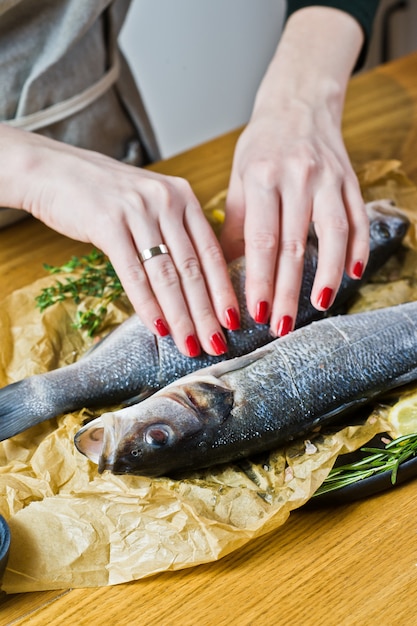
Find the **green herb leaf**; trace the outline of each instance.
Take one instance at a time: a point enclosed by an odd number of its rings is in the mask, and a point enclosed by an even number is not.
[[[123,288],[109,259],[101,251],[93,250],[90,254],[80,257],[74,257],[62,266],[43,265],[50,274],[75,274],[75,276],[68,276],[61,280],[57,279],[54,285],[44,288],[36,298],[36,305],[41,312],[57,302],[61,302],[67,299],[71,299],[77,304],[90,295],[100,299],[100,304],[95,308],[89,309],[83,312],[78,311],[74,325],[77,328],[86,330],[90,336],[94,335],[101,327],[107,312],[107,304],[120,298],[124,293]]]
[[[391,480],[392,484],[396,483],[399,468],[401,464],[417,455],[417,432],[399,437],[386,444],[384,448],[370,447],[364,447],[359,450],[365,455],[357,461],[344,465],[333,468],[313,497],[339,489],[374,475],[384,473],[382,472],[391,471]]]

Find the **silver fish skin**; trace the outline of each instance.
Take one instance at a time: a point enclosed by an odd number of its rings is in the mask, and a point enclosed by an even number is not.
[[[137,405],[104,414],[82,428],[75,437],[76,448],[98,464],[99,473],[108,470],[116,474],[134,474],[148,476],[168,476],[240,459],[273,449],[332,421],[343,412],[376,397],[382,392],[417,379],[417,302],[352,315],[329,318],[315,322],[249,354],[193,373],[173,383]]]
[[[237,331],[225,330],[228,346],[228,354],[218,357],[203,354],[196,358],[189,358],[179,352],[171,337],[158,338],[147,329],[134,314],[75,363],[46,373],[29,377],[0,389],[0,440],[4,440],[34,425],[56,416],[85,407],[101,407],[143,399],[173,381],[197,369],[251,352],[275,339],[270,332],[269,326],[256,324],[246,309],[245,279],[245,261],[242,257],[229,265],[230,277],[238,298],[241,318],[241,329]],[[376,201],[366,205],[370,223],[370,257],[362,280],[352,280],[345,274],[334,303],[326,315],[340,311],[364,282],[399,248],[409,225],[407,218],[389,201]],[[309,299],[317,265],[317,240],[311,232],[306,248],[303,280],[295,326],[300,327],[325,315],[313,307]]]

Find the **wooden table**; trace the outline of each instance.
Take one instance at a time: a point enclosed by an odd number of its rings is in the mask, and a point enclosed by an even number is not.
[[[93,589],[77,589],[3,596],[0,600],[0,625],[88,624],[185,626],[260,625],[282,623],[286,626],[353,625],[407,625],[415,622],[417,595],[417,484],[412,482],[367,500],[335,508],[296,511],[280,530],[259,539],[220,561],[119,586]],[[345,139],[353,161],[359,164],[375,158],[400,158],[407,173],[417,185],[417,57],[417,53],[352,79],[348,94],[344,123]],[[0,269],[2,296],[44,275],[42,263],[61,264],[73,254],[81,254],[91,248],[58,235],[31,218],[0,232]],[[233,150],[238,134],[237,130],[152,167],[156,171],[188,177],[202,203],[227,186]]]

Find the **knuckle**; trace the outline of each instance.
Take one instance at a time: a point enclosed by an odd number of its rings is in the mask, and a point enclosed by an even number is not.
[[[277,246],[277,237],[274,233],[266,231],[255,231],[251,236],[247,243],[253,250],[257,251],[261,250],[266,251],[274,250]]]
[[[150,288],[147,276],[140,266],[132,265],[128,265],[125,269],[122,282],[125,287],[127,295],[131,300],[136,310],[140,309],[141,317],[144,321],[152,316],[152,314],[155,304],[153,294]]]
[[[252,184],[254,184],[268,190],[275,187],[277,182],[279,171],[278,173],[278,168],[275,162],[265,159],[258,159],[249,166],[245,178]]]
[[[283,256],[289,257],[293,259],[300,260],[304,258],[306,247],[306,243],[299,239],[294,239],[292,240],[284,240],[281,245],[280,251]]]
[[[144,197],[142,192],[142,188],[138,189],[135,185],[122,185],[117,191],[117,203],[113,202],[111,206],[106,202],[100,213],[100,218],[106,216],[110,223],[113,222],[115,226],[118,221],[131,214],[145,211],[145,206]]]
[[[199,280],[202,276],[200,265],[196,257],[189,257],[184,260],[179,267],[179,271],[182,278],[188,281],[192,281]]]
[[[165,287],[174,287],[178,285],[178,277],[177,272],[174,266],[170,260],[165,261],[161,261],[156,271],[156,278],[158,283]]]
[[[181,195],[194,197],[194,192],[193,194],[192,188],[190,184],[186,179],[177,176],[175,177],[171,177],[170,180],[175,187],[181,194]]]
[[[304,186],[320,169],[320,162],[315,153],[309,145],[303,143],[298,146],[297,152],[288,155],[287,162],[288,171],[299,181],[300,186]]]
[[[133,285],[137,289],[142,289],[148,286],[147,278],[142,268],[139,264],[129,264],[125,269],[125,280],[129,283]]]
[[[289,161],[290,165],[300,171],[300,166],[302,166],[302,169],[307,172],[311,172],[315,170],[319,167],[319,160],[311,146],[303,143],[298,146],[297,152],[289,155]]]
[[[294,287],[287,286],[286,288],[282,290],[281,294],[282,298],[282,302],[284,302],[288,305],[289,304],[297,304],[299,299],[299,290],[298,290]]]
[[[193,192],[190,184],[186,180],[179,177],[165,177],[163,180],[159,179],[152,179],[147,182],[146,196],[152,199],[152,205],[158,208],[158,212],[161,217],[168,217],[170,213],[182,210],[186,207],[199,208],[199,204]]]
[[[271,276],[263,274],[262,277],[262,285],[266,292],[271,291],[273,291],[275,284],[274,279],[273,281],[273,276]]]
[[[256,290],[261,283],[263,291],[267,293],[273,292],[275,287],[275,280],[274,273],[267,273],[263,271],[253,271],[255,270],[249,271],[249,267],[246,273],[247,281],[247,291]]]
[[[212,266],[217,266],[224,263],[224,258],[223,253],[219,245],[213,244],[206,247],[204,254],[205,257]]]
[[[198,312],[198,320],[199,328],[210,327],[217,326],[217,322],[213,314],[213,311],[209,305],[203,305],[199,307]]]
[[[147,192],[156,204],[157,203],[160,207],[170,206],[172,202],[172,192],[169,186],[165,180],[157,179],[151,179],[147,181]]]
[[[335,236],[340,239],[341,235],[345,240],[348,236],[350,228],[347,216],[343,212],[337,213],[326,211],[313,217],[314,228],[320,240],[321,239],[326,236],[330,239]]]
[[[349,224],[346,215],[334,215],[334,214],[328,217],[327,224],[327,229],[334,231],[343,235],[347,236],[349,229]]]

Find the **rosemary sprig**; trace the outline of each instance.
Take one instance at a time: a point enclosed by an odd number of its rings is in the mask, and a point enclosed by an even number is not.
[[[82,311],[77,311],[74,327],[86,330],[89,336],[93,335],[99,330],[106,316],[108,304],[122,296],[124,291],[112,265],[106,256],[98,250],[93,250],[90,254],[80,257],[72,257],[70,261],[61,266],[55,266],[44,264],[45,269],[52,274],[75,274],[75,276],[67,276],[62,280],[57,279],[54,285],[44,288],[36,298],[36,306],[43,311],[57,302],[72,299],[77,305],[89,295],[100,299],[100,303],[95,307]]]
[[[326,479],[315,493],[314,496],[321,495],[344,487],[374,475],[382,473],[387,471],[391,471],[391,480],[392,484],[396,483],[398,471],[401,464],[402,463],[417,455],[417,433],[404,435],[390,441],[384,448],[370,447],[364,447],[359,450],[366,455],[357,461],[344,465],[333,468]]]

